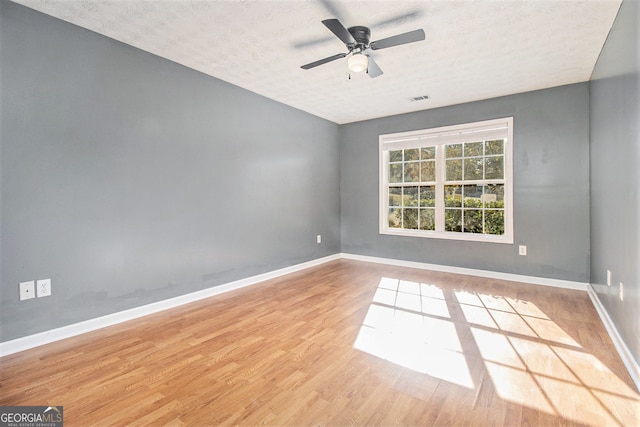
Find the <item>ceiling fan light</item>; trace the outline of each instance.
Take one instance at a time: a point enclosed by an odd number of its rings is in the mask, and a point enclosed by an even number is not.
[[[358,53],[351,56],[348,60],[348,67],[351,72],[358,73],[367,70],[368,66],[368,56]]]

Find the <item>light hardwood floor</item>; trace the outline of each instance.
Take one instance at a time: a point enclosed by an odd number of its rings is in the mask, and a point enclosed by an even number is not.
[[[561,425],[640,426],[640,399],[589,299],[583,292],[344,260],[339,260],[317,267],[133,321],[5,357],[0,359],[0,405],[63,405],[65,426],[254,425],[415,425],[544,426]]]

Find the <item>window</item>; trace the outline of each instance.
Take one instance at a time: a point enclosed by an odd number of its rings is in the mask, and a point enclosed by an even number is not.
[[[513,243],[512,174],[512,149],[513,117],[417,131],[380,135],[380,233],[386,234],[507,243]]]

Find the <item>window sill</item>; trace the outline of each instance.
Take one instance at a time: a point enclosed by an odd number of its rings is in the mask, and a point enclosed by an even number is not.
[[[514,243],[512,236],[506,235],[489,235],[469,233],[453,232],[424,231],[422,230],[403,230],[386,229],[380,230],[380,234],[399,236],[453,240],[457,240],[475,242],[493,243],[512,244]]]

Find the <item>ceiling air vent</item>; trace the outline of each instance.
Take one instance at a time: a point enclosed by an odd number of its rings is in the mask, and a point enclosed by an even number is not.
[[[418,101],[425,100],[429,99],[429,95],[422,95],[424,96],[419,96],[410,98],[411,101]]]

